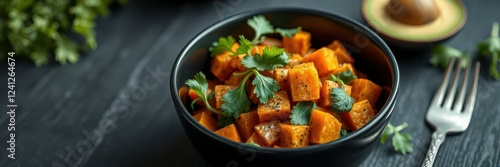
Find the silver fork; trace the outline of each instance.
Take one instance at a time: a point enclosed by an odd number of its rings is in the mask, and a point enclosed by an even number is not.
[[[447,92],[446,99],[444,99],[450,76],[451,75],[453,66],[456,60],[453,57],[450,61],[442,80],[439,88],[433,98],[426,115],[426,120],[428,124],[432,126],[435,130],[432,135],[432,140],[429,149],[422,165],[422,167],[429,167],[433,166],[434,161],[440,146],[445,140],[445,136],[449,133],[459,133],[465,131],[470,123],[475,103],[480,67],[480,63],[476,62],[474,74],[471,87],[464,107],[464,103],[469,77],[469,73],[471,66],[470,61],[467,65],[458,96],[459,97],[455,97],[457,87],[461,72],[460,61],[456,64],[454,77],[450,88]]]

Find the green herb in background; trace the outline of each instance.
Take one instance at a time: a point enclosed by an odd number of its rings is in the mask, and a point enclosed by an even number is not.
[[[454,57],[460,59],[461,61],[460,63],[462,67],[466,67],[467,63],[470,61],[471,57],[468,53],[464,52],[462,52],[459,50],[453,47],[444,45],[438,45],[433,48],[431,55],[430,62],[430,63],[435,66],[439,66],[444,69],[446,68],[450,60]]]
[[[61,64],[78,62],[79,56],[79,51],[85,49],[94,49],[98,46],[95,40],[95,19],[101,15],[107,15],[109,12],[108,6],[115,2],[125,4],[127,0],[78,0],[74,1],[66,0],[39,1],[35,0],[2,0],[0,3],[0,34],[0,51],[4,53],[8,51],[15,51],[17,55],[28,56],[38,67],[47,63],[52,55],[55,55],[55,60]],[[71,39],[65,34],[70,31],[84,37],[85,42],[80,44]],[[5,59],[7,54],[0,54],[0,59]]]
[[[499,26],[498,22],[494,22],[492,26],[491,37],[490,37],[483,41],[479,42],[477,46],[478,54],[479,54],[486,57],[491,54],[491,60],[489,68],[489,72],[492,77],[497,80],[500,79],[500,75],[497,69],[497,64],[499,60],[500,54],[500,39],[498,34],[499,32]]]
[[[383,144],[389,139],[390,135],[393,135],[392,140],[392,145],[395,151],[404,154],[413,152],[413,144],[411,143],[412,137],[409,133],[400,132],[408,126],[406,122],[396,127],[389,123],[385,128],[383,132],[380,140],[380,144]]]

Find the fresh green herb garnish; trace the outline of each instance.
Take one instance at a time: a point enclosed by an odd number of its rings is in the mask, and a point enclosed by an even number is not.
[[[234,120],[232,116],[223,116],[219,118],[218,121],[218,128],[223,128],[235,122],[234,121]]]
[[[389,123],[385,128],[383,132],[380,140],[380,144],[383,144],[389,139],[390,135],[393,135],[392,140],[392,144],[395,151],[404,154],[413,152],[413,144],[411,143],[412,137],[410,134],[406,133],[400,132],[401,131],[409,125],[406,122],[396,127]]]
[[[497,69],[497,64],[499,60],[500,54],[500,38],[498,34],[499,30],[499,24],[498,22],[494,22],[492,26],[491,36],[485,40],[478,43],[477,47],[478,51],[479,54],[486,57],[491,54],[491,60],[489,68],[489,72],[492,77],[497,80],[500,79],[500,75]]]
[[[221,37],[215,42],[212,45],[209,49],[212,57],[218,54],[228,51],[232,53],[232,56],[237,55],[246,54],[250,55],[250,50],[256,45],[262,42],[266,38],[263,35],[275,33],[279,33],[282,37],[290,37],[301,31],[301,27],[287,29],[277,28],[275,30],[268,20],[262,15],[259,15],[247,20],[247,24],[254,30],[255,34],[254,38],[251,41],[247,39],[242,35],[239,36],[239,41],[240,47],[236,51],[232,51],[232,46],[236,41],[231,35],[225,38]]]
[[[256,44],[254,44],[243,36],[244,35],[240,35],[239,37],[239,41],[240,45],[236,51],[233,55],[237,55],[244,54],[250,55],[250,52],[255,45]]]
[[[0,52],[1,50],[0,59],[6,59],[7,54],[5,54],[8,50],[15,51],[17,56],[25,56],[31,59],[37,67],[41,66],[48,63],[52,56],[55,56],[55,60],[61,64],[72,63],[76,63],[79,59],[79,51],[98,48],[95,38],[96,34],[94,29],[96,25],[96,19],[100,16],[106,16],[109,12],[109,6],[114,3],[126,4],[126,0],[108,0],[78,1],[58,0],[54,1],[14,0],[10,1],[2,0],[0,3],[0,35]],[[68,37],[69,32],[75,34],[84,39],[80,42]]]
[[[247,144],[253,146],[260,147],[260,145],[256,143],[252,142],[248,142]]]
[[[196,73],[194,77],[194,79],[188,79],[185,84],[186,84],[199,96],[200,100],[202,100],[207,108],[211,111],[218,114],[222,114],[222,112],[210,106],[209,102],[207,102],[211,99],[209,99],[210,95],[207,95],[208,85],[208,83],[205,75],[201,71],[197,73]]]
[[[261,42],[264,38],[265,37],[261,37],[262,35],[274,33],[274,31],[273,27],[269,21],[263,16],[261,15],[257,15],[259,16],[255,16],[251,19],[247,20],[247,24],[254,29],[255,33],[255,35],[253,39],[252,38],[252,43],[257,44]]]
[[[329,80],[337,82],[341,84],[341,87],[331,89],[330,96],[332,100],[331,109],[331,110],[335,112],[350,112],[354,103],[354,99],[347,94],[344,89],[344,84],[343,80],[338,77],[334,76],[336,75],[331,74],[329,78],[328,77]]]
[[[341,80],[342,80],[344,84],[348,84],[357,78],[357,76],[349,70],[346,71],[337,73],[337,77]]]
[[[211,47],[209,47],[209,51],[211,52],[211,57],[213,57],[218,54],[220,54],[227,51],[233,52],[232,49],[233,44],[235,43],[235,39],[231,36],[226,37],[228,38],[220,37],[217,42],[213,42]]]
[[[349,134],[349,133],[346,129],[342,128],[341,127],[340,134],[340,138],[345,136]]]
[[[279,33],[282,37],[286,37],[289,38],[295,35],[296,33],[301,31],[301,27],[296,27],[298,28],[285,29],[277,28],[276,27],[275,32]]]
[[[222,99],[225,103],[220,107],[223,111],[224,115],[232,115],[238,118],[240,113],[247,112],[250,110],[250,106],[251,102],[247,98],[245,86],[246,81],[253,75],[255,75],[255,77],[251,84],[255,86],[254,92],[261,103],[266,104],[270,99],[274,97],[274,93],[280,89],[279,85],[274,79],[261,75],[258,71],[267,70],[271,70],[275,68],[287,65],[289,62],[288,56],[284,55],[286,54],[283,49],[279,49],[275,47],[265,47],[262,55],[256,54],[253,56],[248,55],[244,57],[241,61],[245,67],[249,68],[247,71],[239,73],[234,73],[233,75],[245,76],[241,82],[236,89],[230,91],[224,95]]]
[[[300,102],[296,104],[291,111],[291,115],[289,117],[291,118],[290,123],[296,125],[307,125],[309,122],[312,110],[317,108],[317,105],[313,102]]]
[[[289,63],[289,56],[285,53],[283,48],[278,48],[274,46],[270,47],[266,47],[263,51],[263,52],[262,56],[246,56],[241,62],[245,67],[250,68],[254,68],[260,71],[267,70],[271,70],[277,67],[281,67]]]
[[[430,63],[435,66],[439,66],[444,69],[448,66],[449,61],[454,57],[459,59],[461,61],[460,63],[463,68],[466,67],[467,63],[470,61],[471,57],[467,52],[462,52],[459,50],[455,48],[449,46],[443,45],[438,45],[433,48],[430,60]]]

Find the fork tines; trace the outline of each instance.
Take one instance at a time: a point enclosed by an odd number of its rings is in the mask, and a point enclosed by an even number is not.
[[[468,62],[464,73],[461,80],[461,85],[459,93],[455,100],[457,86],[460,79],[461,69],[461,60],[457,60],[454,58],[452,58],[449,63],[440,85],[440,86],[433,99],[432,104],[442,107],[448,110],[452,110],[456,112],[463,112],[470,115],[474,107],[477,90],[477,86],[479,77],[480,63],[476,62],[474,74],[468,95],[465,103],[465,107],[463,107],[466,94],[467,87],[468,85],[471,65],[471,61]],[[453,81],[450,83],[451,87],[447,90],[450,77],[454,64],[455,66]],[[445,92],[447,92],[446,97]]]

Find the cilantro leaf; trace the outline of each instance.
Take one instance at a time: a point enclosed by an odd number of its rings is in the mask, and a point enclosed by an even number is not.
[[[343,80],[336,76],[332,74],[328,77],[328,80],[330,80],[341,84],[343,88],[344,83]]]
[[[249,54],[251,50],[255,45],[250,41],[247,39],[242,35],[240,35],[239,38],[240,38],[239,42],[240,46],[239,47],[233,55]]]
[[[313,102],[300,102],[296,104],[291,111],[291,115],[289,117],[291,118],[290,123],[296,125],[308,125],[312,110],[317,108],[317,105]]]
[[[234,121],[234,120],[232,116],[221,116],[223,117],[219,118],[218,123],[218,128],[222,128],[227,126],[235,122]]]
[[[262,35],[266,34],[270,34],[274,32],[273,26],[270,23],[264,16],[260,15],[256,16],[255,15],[252,19],[248,19],[247,22],[247,23],[250,27],[254,29],[255,33],[255,35],[252,41],[254,44],[260,43],[261,37]]]
[[[444,69],[446,68],[448,64],[452,57],[458,58],[461,62],[460,63],[463,69],[467,65],[468,61],[470,61],[471,57],[468,53],[464,52],[452,47],[444,45],[438,45],[433,48],[429,62],[433,65],[435,66],[439,66]]]
[[[341,127],[340,134],[340,138],[345,136],[349,134],[349,133],[346,129],[342,128]]]
[[[268,47],[264,48],[262,56],[258,54],[257,54],[253,56],[245,56],[243,60],[241,60],[241,62],[245,67],[250,68],[255,68],[260,71],[265,70],[272,70],[277,67],[281,67],[286,65],[289,64],[289,56],[285,53],[283,48],[278,48],[274,46],[270,47]]]
[[[413,152],[413,144],[411,143],[412,137],[407,133],[395,133],[392,140],[392,144],[395,150],[396,151],[401,153],[404,154]]]
[[[498,22],[494,22],[492,26],[491,36],[487,39],[478,43],[477,47],[478,51],[479,54],[484,56],[491,55],[491,60],[489,68],[489,72],[492,77],[497,80],[500,79],[500,75],[497,69],[497,64],[499,60],[500,54],[500,39],[498,35],[499,27],[499,26]]]
[[[331,110],[337,112],[350,112],[354,103],[354,99],[348,95],[345,91],[343,86],[339,88],[333,88],[330,94],[332,101]]]
[[[254,92],[259,99],[261,103],[266,104],[269,100],[270,99],[274,97],[274,92],[279,91],[280,87],[276,81],[272,78],[267,77],[262,75],[256,71],[255,72],[255,77],[253,81],[252,80],[252,85],[256,85],[255,86]]]
[[[301,27],[296,27],[298,28],[285,29],[277,28],[274,30],[282,36],[282,37],[286,37],[289,38],[293,36],[297,33],[301,31]]]
[[[236,118],[238,118],[241,113],[249,111],[251,103],[247,97],[246,93],[246,89],[244,85],[244,84],[253,73],[248,73],[236,89],[234,89],[226,93],[222,98],[224,102],[221,107],[224,116],[232,116]]]
[[[217,42],[213,42],[211,47],[209,47],[209,51],[211,52],[211,57],[213,57],[218,54],[228,51],[233,52],[232,49],[233,44],[235,43],[235,39],[231,36],[226,37],[228,38],[220,37]]]
[[[387,140],[388,139],[390,138],[388,137],[394,133],[394,126],[392,124],[388,123],[388,124],[385,128],[383,132],[379,142],[381,143],[379,144],[384,144]]]
[[[349,70],[346,71],[337,73],[337,77],[341,80],[342,80],[344,84],[348,84],[357,78],[357,76]]]
[[[245,143],[252,146],[260,147],[260,145],[256,143],[252,142],[247,142],[249,143]]]
[[[389,123],[385,128],[382,134],[381,138],[379,142],[383,144],[387,141],[390,135],[393,135],[392,140],[392,145],[395,151],[404,154],[413,152],[413,145],[411,142],[412,138],[411,134],[399,132],[401,131],[409,125],[406,122],[396,127]]]
[[[208,103],[210,95],[207,96],[208,84],[205,74],[203,72],[199,72],[195,74],[194,79],[189,79],[184,83],[187,85],[194,91],[205,104],[206,107],[213,112],[217,113],[218,114],[222,114],[222,112],[210,106],[209,101]]]

